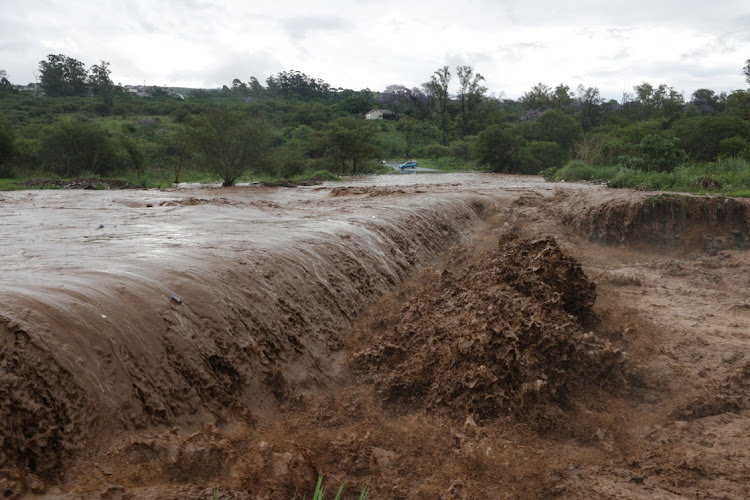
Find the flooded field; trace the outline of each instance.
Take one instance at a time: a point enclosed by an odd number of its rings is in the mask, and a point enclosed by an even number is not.
[[[311,497],[319,473],[324,473],[329,493],[346,481],[348,498],[356,498],[363,483],[369,485],[371,498],[747,498],[750,494],[750,332],[748,205],[740,200],[617,191],[594,185],[545,183],[541,178],[477,174],[428,174],[365,177],[311,187],[186,187],[170,190],[41,191],[0,192],[0,422],[0,488],[5,498],[276,498]]]

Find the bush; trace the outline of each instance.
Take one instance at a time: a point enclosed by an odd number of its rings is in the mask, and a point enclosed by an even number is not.
[[[578,160],[571,160],[563,168],[550,168],[540,172],[546,180],[555,181],[606,181],[612,179],[619,171],[618,167],[608,166],[597,166]]]
[[[649,171],[666,172],[671,172],[674,168],[683,163],[687,162],[689,158],[686,152],[677,146],[678,138],[663,138],[657,134],[652,134],[645,137],[640,143],[637,149],[637,156],[631,157],[620,157],[619,165],[629,169],[637,169]]]
[[[467,162],[472,157],[474,146],[471,142],[464,140],[460,141],[455,141],[450,144],[447,149],[448,155],[455,158],[459,158]]]
[[[720,140],[718,149],[719,153],[718,158],[736,157],[750,159],[750,143],[745,138],[738,136]]]
[[[432,144],[422,147],[422,155],[429,158],[436,159],[443,157],[449,156],[450,153],[447,147],[439,144]]]
[[[40,138],[38,148],[38,154],[44,168],[56,174],[68,177],[81,175],[83,172],[98,175],[103,175],[112,171],[118,163],[115,146],[113,142],[104,130],[90,122],[66,117],[45,129]]]
[[[559,145],[555,142],[531,141],[524,146],[519,152],[519,166],[518,173],[530,175],[534,175],[538,174],[543,170],[553,167],[560,167],[564,165],[567,159],[567,155]]]
[[[0,116],[0,176],[4,177],[8,176],[6,172],[9,163],[16,151],[16,139],[14,131],[11,125],[4,119]]]
[[[498,125],[487,128],[478,135],[474,151],[474,155],[482,165],[487,165],[494,172],[500,172],[513,173],[518,171],[521,163],[519,153],[526,141],[511,129]]]

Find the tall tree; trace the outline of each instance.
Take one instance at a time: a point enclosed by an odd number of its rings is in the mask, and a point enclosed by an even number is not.
[[[47,56],[47,60],[40,61],[39,66],[41,85],[46,95],[52,97],[77,96],[86,96],[88,91],[87,80],[87,72],[83,63],[73,58],[61,54],[55,55],[51,54]]]
[[[598,88],[592,87],[584,88],[583,84],[579,84],[577,88],[577,97],[580,108],[581,124],[584,130],[589,130],[600,123],[598,119],[600,112],[599,106],[603,102]]]
[[[346,172],[346,162],[352,162],[352,172],[356,173],[358,164],[365,160],[373,158],[381,152],[376,139],[377,131],[374,125],[369,121],[351,117],[341,117],[334,120],[324,129],[313,133],[313,148],[321,149],[340,162],[341,173]]]
[[[115,86],[110,77],[111,72],[109,68],[110,63],[102,60],[99,65],[93,65],[89,70],[88,83],[93,95],[101,99],[106,113],[110,112],[113,105],[114,95],[114,90]]]
[[[723,111],[724,105],[722,101],[722,95],[717,95],[713,90],[702,88],[693,92],[690,103],[694,105],[700,113],[700,114],[707,115],[713,114],[720,111]]]
[[[14,131],[10,123],[1,116],[0,117],[0,172],[3,172],[3,166],[9,162],[16,150],[15,142],[16,140]]]
[[[459,80],[459,98],[461,109],[461,114],[460,125],[462,137],[476,133],[478,126],[478,113],[486,92],[488,89],[480,84],[486,79],[479,73],[474,73],[470,66],[457,66],[456,70]]]
[[[672,87],[662,84],[656,87],[647,82],[643,83],[634,87],[635,93],[635,102],[638,107],[638,113],[640,117],[645,119],[652,118],[661,118],[670,124],[679,117],[684,106],[684,100],[683,95]]]
[[[532,87],[532,89],[524,94],[521,99],[525,111],[536,110],[542,112],[552,107],[552,89],[546,85],[540,82]]]
[[[393,84],[388,86],[378,95],[378,102],[387,109],[392,110],[397,120],[401,115],[408,113],[412,103],[410,97],[410,90],[403,85]]]
[[[329,84],[322,80],[311,77],[299,71],[293,70],[280,72],[267,78],[267,92],[273,97],[279,97],[287,99],[294,98],[305,100],[330,97],[334,91]]]
[[[406,146],[404,153],[405,156],[411,156],[411,152],[418,140],[420,140],[424,132],[423,126],[422,122],[410,117],[405,117],[397,122],[396,129],[403,135]]]
[[[215,108],[190,117],[186,120],[187,132],[198,154],[208,167],[222,178],[224,186],[230,186],[247,171],[260,168],[265,160],[272,138],[269,126],[263,118],[224,108]]]
[[[8,75],[6,70],[0,70],[0,92],[6,92],[15,93],[16,89],[8,79],[7,77]]]
[[[569,86],[560,83],[554,90],[551,95],[551,103],[553,108],[560,109],[567,108],[573,103],[574,95],[570,90]]]
[[[430,88],[437,114],[437,117],[442,135],[442,142],[443,146],[447,146],[448,142],[448,138],[449,116],[448,112],[449,100],[449,85],[451,77],[448,65],[444,67],[435,71],[430,80]]]
[[[88,82],[93,95],[96,96],[112,92],[114,85],[110,77],[112,71],[109,69],[110,63],[102,60],[99,65],[93,65],[89,70]]]
[[[750,84],[750,59],[748,59],[745,64],[743,68],[743,74],[745,77],[747,83]]]

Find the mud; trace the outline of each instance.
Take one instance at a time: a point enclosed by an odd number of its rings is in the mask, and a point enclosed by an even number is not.
[[[183,188],[163,191],[12,192],[0,194],[2,284],[0,294],[0,429],[0,489],[4,498],[282,498],[310,496],[319,472],[324,472],[329,493],[345,482],[351,498],[367,483],[371,498],[744,498],[750,496],[750,437],[747,274],[745,203],[737,200],[610,191],[600,186],[547,184],[535,178],[468,174],[424,175],[367,178],[312,187]]]
[[[643,197],[636,201],[626,196],[620,196],[603,204],[584,209],[584,214],[580,213],[581,206],[577,204],[569,214],[563,217],[563,222],[574,226],[579,233],[591,240],[610,245],[619,244],[631,247],[657,248],[662,251],[679,250],[689,251],[698,249],[713,255],[724,249],[744,249],[750,247],[750,237],[747,224],[750,220],[750,206],[746,200],[714,196],[710,197],[678,194],[657,194]]]
[[[501,415],[514,414],[539,430],[554,429],[562,424],[561,414],[573,392],[584,384],[602,384],[614,389],[625,387],[625,354],[585,329],[585,324],[594,314],[595,286],[585,275],[576,261],[560,249],[553,237],[528,241],[511,232],[501,237],[497,249],[472,255],[463,247],[453,251],[445,269],[425,271],[421,277],[421,289],[416,297],[405,298],[405,305],[378,315],[371,334],[364,341],[369,347],[354,354],[352,363],[354,371],[363,371],[365,381],[373,383],[386,403],[399,403],[412,408],[446,413],[480,423]]]

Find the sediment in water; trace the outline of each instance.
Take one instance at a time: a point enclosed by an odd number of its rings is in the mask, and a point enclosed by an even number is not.
[[[91,450],[118,430],[177,425],[187,427],[239,419],[250,422],[274,414],[281,403],[304,391],[328,385],[333,375],[331,354],[341,346],[342,334],[367,304],[405,278],[414,266],[449,248],[479,223],[489,203],[486,198],[466,196],[424,204],[418,212],[396,212],[388,219],[379,218],[357,224],[341,224],[335,231],[309,232],[271,250],[254,248],[252,240],[226,258],[206,255],[179,271],[148,266],[142,274],[92,271],[81,271],[63,288],[54,283],[35,285],[22,293],[0,293],[0,422],[0,468],[21,468],[47,478],[60,474],[67,460],[85,448]],[[173,301],[163,288],[168,275],[171,286],[179,291],[182,302]]]

